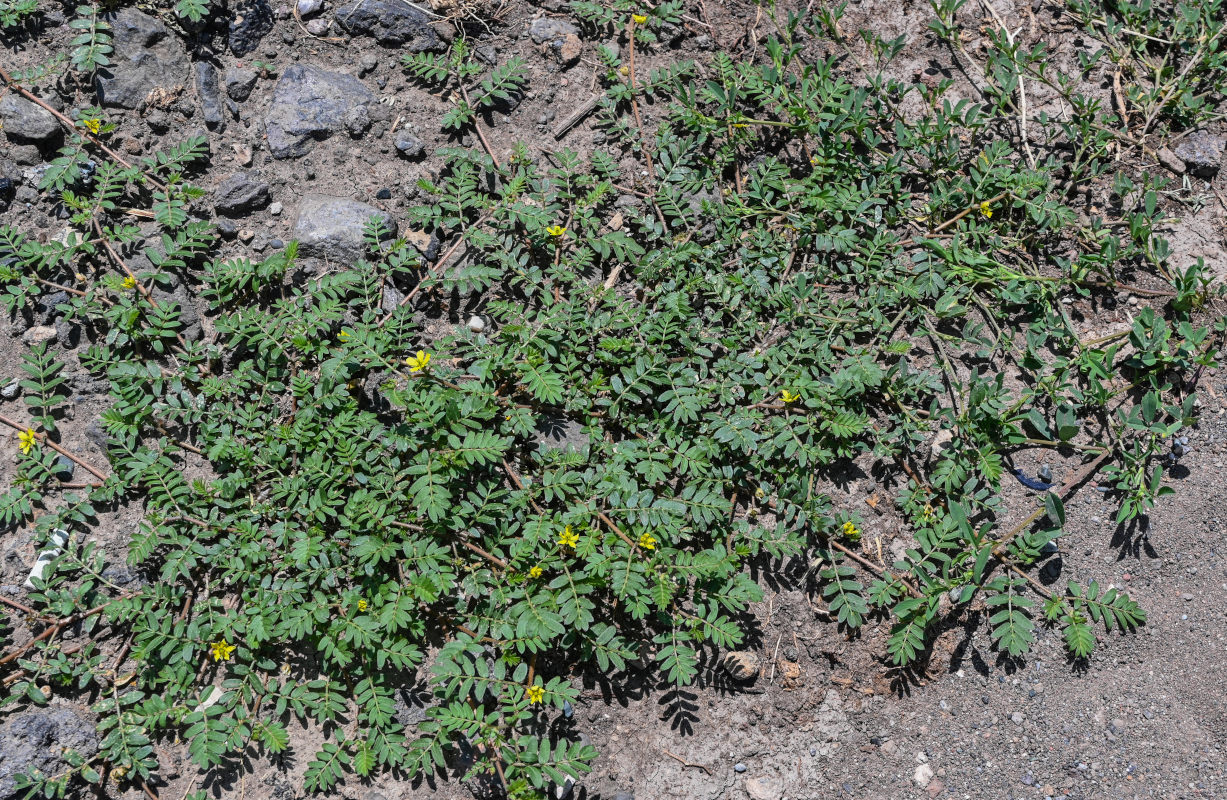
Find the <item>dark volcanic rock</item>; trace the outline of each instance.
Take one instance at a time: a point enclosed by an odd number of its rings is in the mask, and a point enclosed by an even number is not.
[[[357,106],[374,104],[377,100],[361,81],[349,75],[325,71],[315,66],[294,64],[286,69],[277,84],[270,107],[265,119],[269,149],[275,159],[302,157],[311,150],[315,140],[324,139],[344,128],[347,111]]]
[[[269,185],[253,173],[241,172],[229,176],[220,183],[214,193],[214,207],[218,214],[233,217],[238,217],[268,205],[271,198]]]
[[[273,13],[268,0],[238,0],[232,4],[234,6],[229,26],[229,46],[234,56],[243,56],[255,50],[262,38],[270,32],[273,26]]]
[[[231,99],[237,102],[245,101],[250,95],[256,84],[258,77],[254,70],[236,67],[226,70],[224,78],[226,92]]]
[[[0,101],[0,122],[9,138],[19,141],[44,142],[57,137],[60,133],[60,125],[54,116],[44,108],[10,91]]]
[[[436,51],[442,48],[443,43],[438,34],[430,24],[427,15],[410,5],[394,0],[356,0],[336,9],[335,16],[337,22],[350,34],[372,35],[382,45],[405,45],[410,52]]]
[[[364,255],[366,248],[363,233],[365,226],[372,216],[382,217],[391,234],[395,235],[397,225],[393,218],[381,210],[353,200],[317,194],[308,194],[302,199],[292,237],[299,241],[300,253],[307,257],[321,258],[351,266]]]
[[[1224,137],[1215,135],[1207,131],[1196,131],[1186,137],[1174,149],[1175,155],[1182,159],[1190,172],[1199,177],[1211,177],[1218,172],[1222,162],[1225,143]]]
[[[93,722],[65,708],[43,708],[18,713],[8,717],[0,727],[0,797],[8,797],[14,793],[16,785],[15,776],[31,770],[38,770],[47,775],[54,775],[69,768],[61,759],[59,753],[69,748],[88,760],[98,751],[98,740]]]
[[[172,93],[184,85],[188,60],[181,44],[159,20],[130,8],[126,8],[106,17],[112,29],[114,51],[111,57],[112,65],[99,69],[96,79],[96,87],[100,104],[104,106],[136,109],[143,106],[150,93],[157,89]]]
[[[195,63],[195,73],[196,87],[206,125],[212,129],[224,128],[223,102],[220,94],[217,70],[212,63],[205,61]]]

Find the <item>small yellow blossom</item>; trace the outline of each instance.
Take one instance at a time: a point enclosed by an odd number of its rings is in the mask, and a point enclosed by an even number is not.
[[[357,605],[358,610],[361,612],[365,612],[368,608],[368,603],[366,599],[359,599]]]
[[[36,442],[36,437],[35,432],[31,429],[27,429],[19,433],[19,448],[22,454],[29,454],[33,448]]]
[[[841,527],[843,534],[849,538],[854,539],[858,538],[861,532],[852,521],[845,521]]]
[[[642,533],[638,539],[638,545],[642,548],[648,550],[652,550],[656,549],[657,541],[650,533]]]
[[[579,542],[579,536],[572,529],[570,525],[566,525],[559,537],[558,542],[560,546],[575,548]]]
[[[125,290],[129,290],[135,288],[137,282],[134,276],[126,276],[121,283],[121,287]]]
[[[529,702],[529,703],[533,704],[542,702],[544,695],[543,687],[535,685],[526,687],[525,695]]]
[[[755,497],[758,499],[762,499],[766,497],[766,491],[760,487],[755,490]]]
[[[564,227],[557,225],[552,225],[547,228],[546,231],[551,237],[560,237],[564,235],[566,231]]]
[[[980,203],[979,208],[981,215],[986,218],[990,218],[994,215],[990,204],[987,200]]]
[[[926,504],[922,510],[922,515],[923,519],[927,521],[932,520],[935,515],[934,510],[931,504]]]
[[[543,573],[543,569],[539,565],[530,568],[529,573],[530,578],[535,579],[539,578]]]
[[[635,23],[641,25],[647,22],[647,16],[639,14],[632,14],[632,18]]]
[[[101,120],[95,119],[87,119],[82,122],[83,126],[91,133],[96,135],[99,133],[102,124]]]
[[[781,398],[785,404],[794,402],[800,399],[800,394],[792,392],[785,388],[781,393]]]
[[[419,350],[416,355],[406,359],[405,363],[410,369],[410,371],[415,373],[424,370],[428,365],[432,357],[430,353]]]
[[[215,661],[227,661],[231,660],[233,651],[236,649],[236,646],[228,644],[224,637],[218,642],[211,643],[210,648],[213,657]]]
[[[347,341],[351,338],[351,333],[346,330],[341,330],[338,334],[338,339],[343,342]]]

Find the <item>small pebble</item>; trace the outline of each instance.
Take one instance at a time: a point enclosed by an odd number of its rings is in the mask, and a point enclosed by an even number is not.
[[[478,333],[482,332],[485,327],[485,322],[480,316],[474,315],[468,320],[467,325],[468,329],[473,332]]]
[[[744,773],[747,769],[746,765],[742,763],[738,763],[734,765],[734,771],[737,773]]]
[[[568,719],[572,718],[574,713],[574,709],[572,705],[569,701],[564,700],[563,709],[564,717]]]
[[[280,215],[283,211],[283,204],[279,202],[275,202],[270,205],[269,209],[269,213],[274,216]]]
[[[14,399],[20,394],[20,385],[19,381],[15,380],[1,389],[0,390],[0,396],[6,399]]]
[[[391,190],[385,187],[377,191],[376,198],[382,200],[386,200],[391,199],[392,195]]]

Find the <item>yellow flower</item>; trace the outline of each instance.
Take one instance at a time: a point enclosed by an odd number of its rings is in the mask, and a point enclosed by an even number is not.
[[[415,373],[424,370],[428,365],[432,357],[430,353],[419,350],[416,355],[406,359],[405,364],[410,367],[410,371]]]
[[[560,535],[558,541],[559,545],[573,548],[577,546],[580,540],[578,534],[573,532],[570,525],[566,525]]]
[[[861,532],[852,521],[847,521],[840,527],[844,535],[851,539],[855,539],[859,538]]]
[[[137,281],[133,276],[127,276],[122,280],[121,286],[123,289],[128,290],[135,288]]]
[[[647,16],[639,14],[632,14],[632,18],[635,23],[641,25],[647,22]]]
[[[642,533],[638,540],[638,545],[642,548],[648,550],[655,550],[658,541],[649,533]]]
[[[338,339],[343,342],[348,341],[351,336],[350,332],[343,330],[338,333]]]
[[[535,685],[526,687],[525,695],[529,702],[529,703],[533,704],[542,702],[544,695],[543,687]]]
[[[551,237],[560,237],[564,235],[566,231],[564,227],[557,225],[552,225],[547,228],[546,231]]]
[[[994,215],[990,204],[987,200],[980,203],[979,208],[981,215],[986,218],[990,218]]]
[[[82,121],[83,126],[91,133],[95,135],[99,133],[102,124],[101,120],[95,119],[88,119]]]
[[[36,437],[35,432],[31,429],[27,429],[19,433],[19,449],[22,454],[29,454],[33,448],[36,442]]]
[[[543,569],[538,565],[530,568],[529,573],[530,578],[535,579],[540,577],[543,573]]]
[[[781,398],[785,404],[797,401],[801,397],[799,393],[794,393],[787,389],[781,391]]]
[[[231,660],[233,651],[236,649],[236,646],[228,644],[224,638],[217,642],[211,643],[210,648],[213,657],[215,661],[227,661]]]
[[[922,510],[922,517],[927,521],[932,520],[935,514],[933,507],[929,504],[926,504]]]
[[[359,612],[365,612],[368,608],[368,604],[367,600],[363,599],[359,599],[357,605]]]

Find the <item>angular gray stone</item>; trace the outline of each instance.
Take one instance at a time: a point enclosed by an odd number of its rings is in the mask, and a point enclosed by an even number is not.
[[[112,27],[113,49],[110,66],[99,69],[96,79],[96,87],[100,106],[134,109],[141,108],[155,88],[171,93],[185,84],[188,60],[182,45],[159,20],[130,8],[126,8],[105,17]]]
[[[224,77],[224,82],[227,95],[236,102],[244,101],[249,97],[257,82],[258,76],[254,70],[239,67],[235,67],[226,70]]]
[[[10,91],[0,101],[0,124],[9,138],[19,141],[44,142],[56,137],[60,132],[60,124],[50,112],[38,105]]]
[[[375,104],[376,98],[358,79],[346,74],[329,72],[314,66],[294,64],[285,69],[275,89],[271,105],[265,119],[268,143],[272,157],[280,159],[302,157],[311,150],[316,140],[322,140],[343,129],[347,113],[354,107]]]
[[[397,229],[396,221],[384,211],[353,200],[318,194],[307,194],[301,201],[292,237],[299,242],[299,252],[306,257],[320,258],[350,266],[363,257],[366,251],[363,233],[365,226],[372,216],[380,216],[393,236]]]
[[[69,768],[59,755],[66,749],[71,749],[87,760],[98,752],[98,740],[93,722],[66,708],[43,708],[12,714],[0,726],[0,797],[8,797],[15,792],[17,775],[36,769],[47,775],[54,775]]]
[[[425,148],[424,143],[418,138],[407,131],[403,130],[397,132],[395,139],[395,147],[401,154],[408,158],[414,159],[423,155]]]
[[[224,129],[223,101],[220,93],[218,74],[216,68],[211,62],[201,61],[195,64],[195,73],[196,89],[203,113],[205,123],[211,129]]]
[[[1207,131],[1196,131],[1184,138],[1176,147],[1174,153],[1183,160],[1190,173],[1200,177],[1211,177],[1218,172],[1222,162],[1225,144],[1224,137],[1215,135]]]
[[[233,54],[241,57],[255,50],[263,37],[273,29],[273,12],[268,0],[237,0],[230,3],[231,15],[229,26],[228,44]]]
[[[348,33],[373,36],[379,44],[392,46],[403,45],[410,52],[437,51],[442,49],[444,43],[432,26],[427,15],[410,5],[399,0],[355,0],[336,9],[334,18]]]
[[[559,42],[569,35],[578,35],[579,31],[575,26],[563,20],[550,17],[541,17],[532,21],[529,28],[529,33],[534,43],[539,44],[547,42]]]
[[[268,205],[271,198],[269,185],[263,181],[255,173],[241,172],[226,177],[214,191],[214,207],[217,213],[232,217],[238,217]]]

